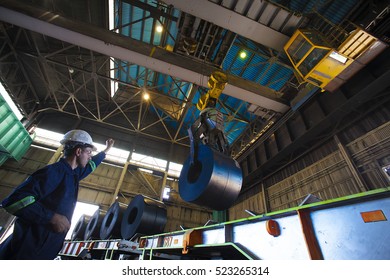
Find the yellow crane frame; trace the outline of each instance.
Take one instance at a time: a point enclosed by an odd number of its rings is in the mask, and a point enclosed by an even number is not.
[[[306,82],[313,84],[325,90],[330,83],[353,63],[358,58],[366,54],[365,60],[370,60],[379,52],[366,52],[374,46],[378,39],[368,33],[360,28],[357,28],[344,40],[339,47],[333,48],[328,44],[326,39],[318,31],[312,30],[302,30],[298,29],[293,35],[284,47],[286,53],[293,66],[300,78]],[[335,87],[330,85],[329,88],[334,89]],[[367,56],[373,56],[368,59]]]

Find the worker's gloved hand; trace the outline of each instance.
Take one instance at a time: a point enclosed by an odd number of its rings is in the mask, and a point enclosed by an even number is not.
[[[65,216],[55,213],[50,221],[50,224],[54,232],[61,233],[65,233],[69,230],[70,226],[71,225],[69,221]]]

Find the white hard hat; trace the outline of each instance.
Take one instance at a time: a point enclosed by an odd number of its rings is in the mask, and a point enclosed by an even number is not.
[[[85,131],[83,130],[79,130],[75,129],[77,130],[72,130],[66,133],[60,143],[64,145],[65,144],[68,142],[78,142],[82,144],[86,144],[91,146],[92,147],[94,151],[98,149],[93,145],[92,137]]]

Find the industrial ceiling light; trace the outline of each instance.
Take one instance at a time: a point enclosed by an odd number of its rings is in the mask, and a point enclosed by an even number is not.
[[[163,27],[161,25],[157,25],[156,28],[156,32],[161,33],[163,31]]]
[[[247,53],[245,51],[241,51],[239,55],[241,59],[245,59],[247,57]]]
[[[150,99],[150,95],[146,92],[144,92],[143,95],[143,99],[147,101],[148,100]]]
[[[163,199],[168,200],[170,196],[171,188],[168,186],[166,186],[163,191]]]
[[[330,55],[330,57],[344,64],[347,62],[348,58],[347,58],[340,54],[334,51],[332,51]]]

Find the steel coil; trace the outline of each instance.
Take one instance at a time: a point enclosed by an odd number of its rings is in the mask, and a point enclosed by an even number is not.
[[[102,224],[100,230],[100,239],[117,238],[121,238],[121,224],[123,216],[126,210],[128,205],[117,202],[114,202],[107,211],[102,222]]]
[[[210,208],[214,210],[224,210],[230,207],[237,198],[241,190],[243,178],[239,164],[233,159],[228,156],[216,151],[205,145],[198,145],[197,158],[192,165],[190,156],[188,157],[183,166],[179,179],[179,192],[182,199],[188,202],[196,204]]]
[[[146,235],[159,233],[163,232],[167,219],[167,215],[166,206],[160,201],[155,200],[141,195],[136,195],[133,199],[127,208],[122,219],[121,230],[121,235],[123,239],[131,239],[135,234]]]
[[[79,240],[84,240],[84,234],[90,220],[91,220],[91,216],[89,216],[84,214],[82,215],[81,215],[74,228],[72,232],[71,239],[72,240],[74,241]]]
[[[102,222],[106,212],[100,209],[98,209],[91,217],[91,218],[86,228],[84,236],[84,240],[88,240],[90,239],[95,240],[100,239],[100,230]]]
[[[81,215],[75,226],[71,236],[71,240],[75,241],[79,240],[83,240],[84,238],[85,231],[89,222],[91,218],[92,217],[84,214],[82,215]]]

